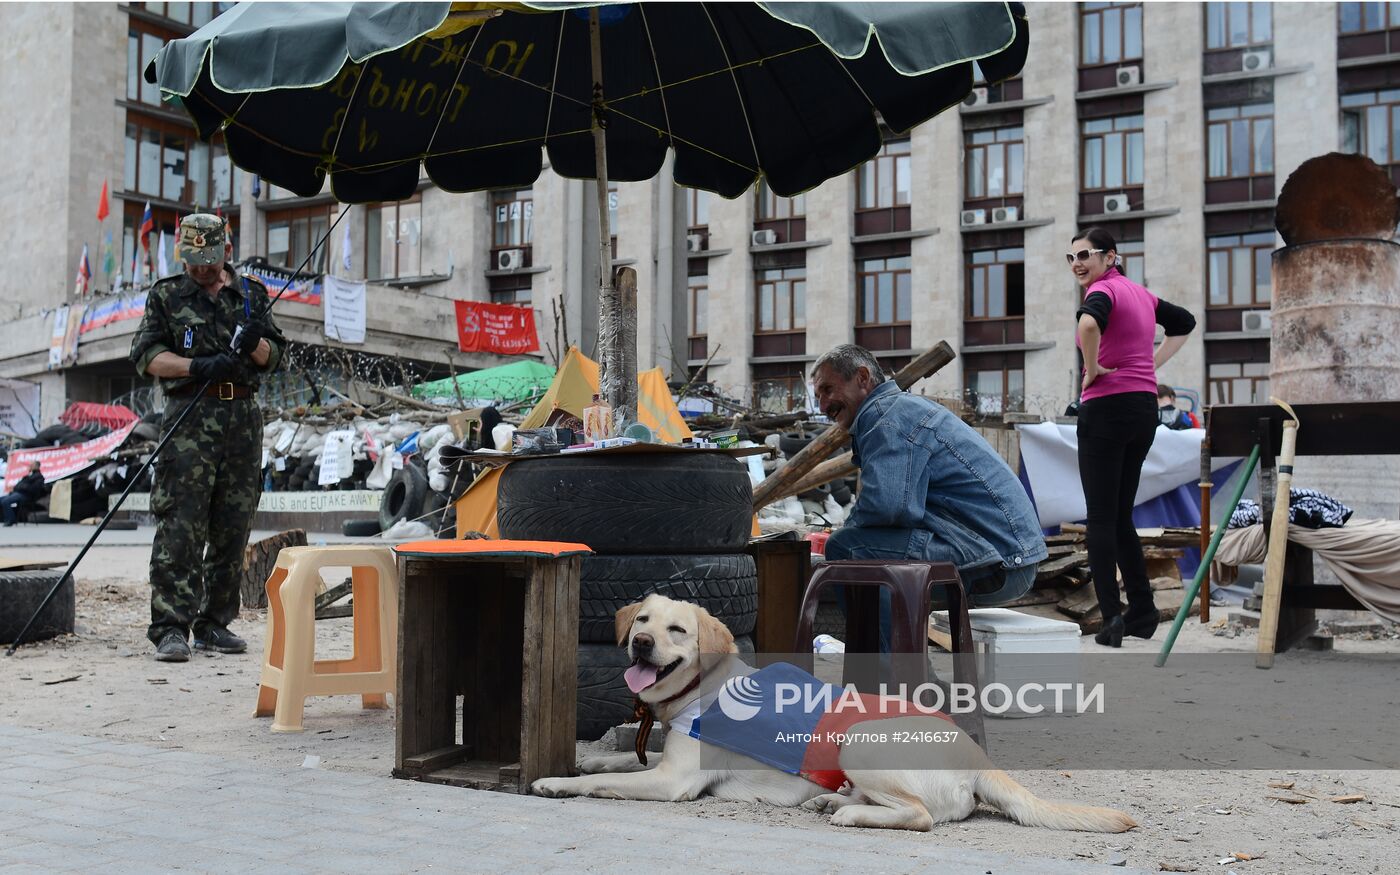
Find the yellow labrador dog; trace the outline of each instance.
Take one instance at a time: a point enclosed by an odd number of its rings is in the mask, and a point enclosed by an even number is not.
[[[1129,816],[1117,810],[1041,800],[991,763],[973,740],[959,731],[952,743],[906,745],[895,755],[887,742],[860,740],[860,722],[851,727],[852,741],[839,747],[839,765],[850,785],[849,791],[833,793],[802,776],[778,770],[742,754],[711,746],[701,754],[707,744],[680,731],[668,731],[660,761],[644,767],[633,754],[585,758],[580,764],[582,776],[540,779],[531,784],[534,794],[553,797],[584,796],[653,801],[689,801],[705,795],[727,800],[757,802],[829,812],[835,825],[928,831],[937,823],[962,820],[972,813],[980,799],[1022,825],[1071,830],[1120,833],[1138,826]],[[701,607],[655,595],[619,610],[616,617],[619,646],[626,642],[633,663],[626,680],[661,721],[669,723],[699,699],[716,697],[727,680],[750,671],[738,657],[731,632]],[[950,723],[937,716],[924,714],[881,719],[884,732],[946,732]],[[910,767],[888,769],[893,756]]]

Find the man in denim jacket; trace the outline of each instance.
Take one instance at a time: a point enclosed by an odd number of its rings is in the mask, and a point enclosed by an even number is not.
[[[1037,563],[1048,556],[1036,512],[1015,474],[979,434],[938,403],[903,391],[885,376],[871,351],[848,343],[835,348],[817,360],[811,375],[819,409],[851,433],[854,460],[861,472],[859,494],[845,525],[833,532],[825,547],[825,559],[916,559],[955,564],[974,605],[998,605],[1022,596],[1033,585]],[[888,651],[889,594],[881,589],[881,650]]]

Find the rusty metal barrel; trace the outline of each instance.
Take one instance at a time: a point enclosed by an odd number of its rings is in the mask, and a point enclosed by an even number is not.
[[[1273,253],[1273,289],[1270,364],[1270,394],[1293,403],[1362,402],[1400,399],[1400,246],[1393,241],[1400,201],[1386,171],[1362,156],[1333,154],[1305,161],[1284,185],[1276,213],[1277,227],[1288,245]]]

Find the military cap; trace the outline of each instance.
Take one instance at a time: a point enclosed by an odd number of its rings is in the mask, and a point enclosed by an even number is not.
[[[181,220],[178,233],[178,242],[180,257],[189,264],[202,265],[211,265],[223,262],[225,255],[225,246],[228,239],[224,221],[220,217],[210,214],[197,213],[186,216]]]

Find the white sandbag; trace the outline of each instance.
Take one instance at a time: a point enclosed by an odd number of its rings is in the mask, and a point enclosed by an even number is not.
[[[840,526],[845,522],[847,515],[846,509],[835,500],[833,496],[826,495],[823,505],[823,515],[832,528]]]
[[[492,440],[495,447],[499,452],[511,452],[512,448],[512,437],[516,429],[516,427],[507,423],[501,423],[494,427],[492,433]]]
[[[386,540],[430,539],[435,537],[434,531],[427,525],[421,521],[401,520],[379,535]]]

